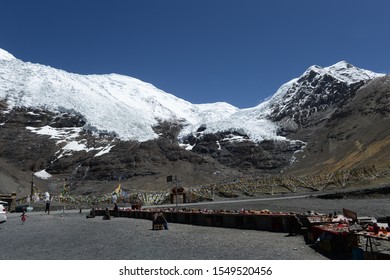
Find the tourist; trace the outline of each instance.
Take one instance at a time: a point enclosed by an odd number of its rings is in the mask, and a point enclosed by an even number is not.
[[[88,218],[95,218],[96,216],[96,212],[95,208],[93,208],[89,211],[91,212],[85,217]]]
[[[117,199],[118,199],[117,195],[114,191],[114,193],[112,193],[112,198],[111,196],[112,203],[115,203],[113,204],[117,203]]]
[[[110,213],[108,208],[107,207],[103,216],[103,220],[110,220]]]
[[[118,217],[119,215],[119,209],[117,203],[114,203],[114,217]]]
[[[293,213],[292,213],[288,220],[288,224],[289,236],[292,236],[300,233],[302,225],[302,224],[297,214]]]
[[[45,213],[48,212],[46,213],[50,214],[50,195],[47,191],[45,194],[45,203],[46,201]]]
[[[24,210],[21,216],[20,215],[21,219],[23,225],[26,220],[27,214],[26,216],[25,212]]]
[[[168,226],[167,221],[164,216],[163,213],[159,212],[161,213],[159,213],[157,218],[158,222],[159,223],[163,224],[164,229],[167,230],[168,230]]]

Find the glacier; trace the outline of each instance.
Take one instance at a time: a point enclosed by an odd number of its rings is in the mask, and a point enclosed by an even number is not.
[[[68,72],[43,65],[23,61],[16,58],[5,50],[0,49],[0,99],[5,100],[10,108],[17,107],[25,107],[38,108],[61,113],[74,113],[84,118],[86,123],[84,128],[91,131],[110,133],[122,140],[132,140],[141,142],[159,138],[153,129],[158,123],[166,121],[180,123],[183,127],[179,135],[179,141],[189,135],[195,134],[199,127],[206,127],[204,133],[212,133],[226,131],[242,131],[249,136],[251,140],[258,142],[265,140],[282,140],[286,138],[277,135],[278,125],[267,118],[270,112],[272,105],[281,101],[286,102],[286,94],[292,86],[298,83],[299,77],[283,85],[279,89],[272,97],[253,108],[240,109],[234,106],[224,102],[205,104],[193,104],[157,88],[151,84],[131,77],[117,74],[93,75],[82,75]],[[326,68],[315,66],[310,67],[307,71],[315,70],[325,74],[330,74],[347,83],[357,80],[370,79],[378,75],[369,71],[356,68],[343,61]]]

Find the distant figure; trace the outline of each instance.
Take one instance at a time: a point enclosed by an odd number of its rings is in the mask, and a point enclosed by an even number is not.
[[[103,216],[103,220],[110,220],[110,213],[108,208],[107,207]]]
[[[114,191],[114,193],[112,195],[111,199],[113,204],[117,203],[117,198],[118,200],[117,195]]]
[[[373,231],[376,235],[377,234],[379,233],[379,229],[380,229],[377,223],[374,223],[373,226]]]
[[[164,216],[163,213],[160,213],[159,216],[161,217],[163,224],[165,230],[168,230],[168,225],[167,221]]]
[[[46,204],[45,213],[48,212],[46,213],[50,214],[50,195],[47,191],[45,194],[45,200]]]
[[[40,199],[38,194],[36,193],[34,193],[32,197],[32,201],[35,202],[39,202]]]
[[[155,229],[162,229],[162,227],[166,230],[168,230],[168,225],[166,220],[163,214],[163,213],[159,212],[161,213],[155,213],[153,217],[153,221],[152,228]]]
[[[117,203],[114,203],[114,217],[118,217],[119,215],[119,209]]]
[[[21,216],[20,215],[21,219],[23,225],[26,220],[27,214],[26,216],[25,212],[24,210]]]
[[[96,212],[95,208],[93,208],[89,211],[91,212],[85,217],[88,218],[95,218],[96,216]]]
[[[290,216],[288,222],[289,236],[291,236],[299,234],[301,230],[302,224],[299,219],[298,215],[296,214],[294,214]]]
[[[154,213],[153,215],[152,222],[152,228],[154,231],[156,223],[158,215],[158,213]]]

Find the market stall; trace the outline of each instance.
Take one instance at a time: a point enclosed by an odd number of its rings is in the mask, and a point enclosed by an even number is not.
[[[316,245],[319,250],[336,258],[349,259],[361,259],[365,258],[372,259],[380,257],[388,259],[390,256],[390,229],[388,224],[379,224],[374,217],[358,217],[356,212],[347,209],[343,209],[343,214],[341,215],[335,213],[326,215],[316,214],[310,213],[305,217],[308,229],[306,239],[307,243]],[[388,251],[382,250],[382,253],[378,248],[381,243],[383,248],[388,247]]]
[[[315,240],[315,242],[318,246],[320,250],[336,258],[345,259],[350,259],[352,256],[352,252],[353,248],[358,247],[358,238],[355,236],[350,234],[349,223],[340,222],[330,223],[312,226],[311,231]]]
[[[363,250],[364,250],[366,258],[371,259],[390,259],[390,229],[388,224],[380,223],[376,223],[371,226],[367,226],[364,230],[350,233],[354,236],[359,239],[359,244],[361,244]],[[382,251],[380,247],[383,247]]]

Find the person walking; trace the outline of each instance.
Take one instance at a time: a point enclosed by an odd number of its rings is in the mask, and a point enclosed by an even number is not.
[[[50,214],[50,201],[51,203],[50,199],[50,195],[47,191],[45,194],[45,203],[46,201],[45,213],[48,212],[46,213]]]
[[[21,219],[23,225],[24,224],[26,220],[27,215],[26,215],[24,210],[21,216],[20,215]]]

